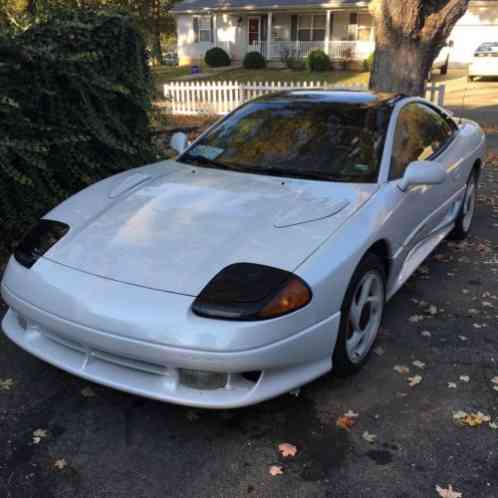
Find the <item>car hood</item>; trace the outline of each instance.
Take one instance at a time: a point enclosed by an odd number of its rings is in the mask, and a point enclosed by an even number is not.
[[[71,231],[44,256],[48,259],[82,271],[110,279],[154,289],[196,296],[213,276],[225,267],[236,262],[254,262],[293,271],[376,191],[376,185],[335,183],[273,177],[194,167],[168,160],[146,173],[131,172],[127,175],[121,175],[98,193],[101,198],[105,194],[106,202],[91,195],[64,203],[60,218],[56,209],[48,216],[69,223]],[[91,211],[94,204],[98,206],[98,212],[86,216],[83,222],[66,214],[81,212],[84,206]]]

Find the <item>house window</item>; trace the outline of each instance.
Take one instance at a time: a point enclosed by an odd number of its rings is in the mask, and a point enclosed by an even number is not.
[[[347,39],[351,41],[355,41],[358,40],[358,14],[356,13],[351,13],[349,17],[349,23],[347,29]]]
[[[298,41],[324,41],[325,37],[326,25],[326,15],[314,15],[310,14],[308,15],[302,15],[298,16]]]
[[[193,16],[193,26],[194,32],[195,42],[212,42],[212,16]]]

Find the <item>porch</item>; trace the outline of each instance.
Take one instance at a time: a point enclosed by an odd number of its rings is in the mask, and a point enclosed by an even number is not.
[[[209,48],[216,46],[223,48],[230,56],[232,60],[241,61],[248,52],[255,51],[260,52],[267,60],[274,61],[282,60],[288,57],[306,58],[313,49],[323,49],[333,61],[361,61],[367,58],[374,50],[373,22],[369,12],[360,10],[334,10],[322,9],[310,11],[300,12],[274,10],[256,11],[214,12],[202,15],[182,14],[177,15],[178,35],[178,48],[180,59],[187,63],[202,59]]]

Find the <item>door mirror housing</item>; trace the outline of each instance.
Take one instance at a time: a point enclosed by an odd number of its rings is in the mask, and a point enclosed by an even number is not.
[[[446,171],[442,167],[439,163],[432,161],[414,161],[408,165],[403,176],[398,185],[401,191],[406,191],[411,187],[421,185],[435,185],[443,183],[446,179],[447,175]]]
[[[186,134],[181,132],[178,132],[173,134],[170,140],[170,148],[171,148],[180,154],[185,151],[188,145],[188,139]]]

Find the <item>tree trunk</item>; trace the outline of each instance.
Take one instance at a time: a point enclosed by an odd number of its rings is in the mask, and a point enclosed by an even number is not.
[[[456,23],[466,12],[470,0],[402,0],[373,0],[370,4],[369,8],[374,18],[376,50],[370,80],[370,88],[379,92],[397,92],[409,95],[425,95],[425,82],[434,61]]]
[[[162,62],[162,54],[160,38],[161,33],[160,26],[161,17],[160,0],[152,0],[151,11],[151,21],[152,53],[152,58],[154,65],[160,65]]]
[[[409,95],[424,95],[425,91],[425,83],[435,57],[434,50],[428,49],[421,49],[419,45],[412,43],[403,43],[392,47],[381,47],[376,50],[374,58],[373,68],[370,80],[370,87],[380,92],[397,92]]]

